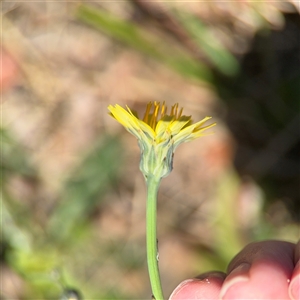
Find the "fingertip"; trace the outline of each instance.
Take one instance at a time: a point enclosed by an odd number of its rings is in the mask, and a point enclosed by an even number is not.
[[[206,277],[202,275],[197,278],[185,280],[177,286],[171,295],[169,300],[174,300],[197,299],[217,299],[225,276],[224,274],[218,272],[213,274],[207,274]]]
[[[187,279],[179,284],[174,290],[171,295],[170,294],[169,300],[174,300],[183,299],[185,298],[182,298],[186,293],[189,286],[192,286],[194,281],[198,280],[196,279]]]
[[[281,264],[275,261],[263,259],[254,261],[252,265],[246,264],[242,264],[231,272],[226,279],[221,290],[220,295],[221,299],[246,299],[250,294],[252,299],[290,299],[288,295],[289,279],[290,278]]]
[[[300,262],[299,260],[295,267],[294,271],[292,275],[291,280],[288,291],[289,293],[289,297],[294,300],[296,300],[300,299]]]
[[[223,285],[219,295],[220,299],[223,299],[225,295],[227,295],[229,290],[231,290],[233,286],[236,289],[240,284],[241,283],[249,281],[249,272],[251,265],[247,263],[242,263],[237,267],[233,270],[231,272],[227,277]]]

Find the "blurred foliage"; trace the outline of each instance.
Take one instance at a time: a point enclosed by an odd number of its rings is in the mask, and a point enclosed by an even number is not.
[[[300,180],[299,168],[300,162],[299,152],[300,148],[299,130],[300,116],[299,111],[300,87],[300,71],[297,67],[300,63],[299,54],[300,46],[297,40],[295,28],[299,28],[299,15],[293,14],[286,16],[286,27],[281,31],[271,31],[266,29],[259,32],[253,40],[252,50],[242,58],[240,64],[243,72],[230,80],[223,78],[222,85],[218,86],[219,93],[228,104],[230,108],[226,118],[227,124],[238,142],[236,155],[234,163],[240,174],[246,174],[252,176],[262,185],[267,196],[267,201],[271,203],[274,199],[283,197],[288,208],[292,214],[294,219],[299,222],[300,214],[300,195],[298,189],[298,184]]]
[[[75,247],[81,248],[90,234],[91,229],[88,219],[91,213],[96,207],[100,207],[104,196],[117,180],[123,157],[123,150],[118,138],[114,137],[103,137],[91,149],[66,180],[60,193],[60,199],[45,224],[44,228],[39,228],[38,224],[33,220],[28,207],[18,199],[12,197],[6,184],[11,178],[17,176],[24,179],[29,176],[39,176],[33,164],[29,162],[29,158],[25,153],[22,146],[12,139],[7,130],[2,129],[3,151],[2,164],[1,168],[3,190],[2,215],[3,225],[1,239],[2,257],[17,273],[22,275],[29,285],[25,296],[30,298],[57,299],[63,291],[64,285],[74,283],[83,287],[83,283],[79,283],[70,276],[67,282],[54,274],[63,265],[65,266],[74,259],[69,252]],[[103,295],[95,297],[106,298],[105,291],[102,291]],[[64,273],[68,271],[64,267]]]
[[[4,39],[6,49],[16,61],[24,77],[8,96],[9,100],[17,98],[8,112],[16,112],[1,128],[1,255],[1,268],[3,278],[14,284],[10,291],[1,290],[1,299],[139,299],[150,295],[145,258],[143,199],[143,187],[134,175],[138,170],[138,165],[132,166],[132,158],[124,149],[120,136],[112,135],[101,113],[101,124],[91,118],[96,109],[81,93],[95,85],[100,87],[96,94],[103,106],[95,106],[105,113],[112,93],[124,89],[128,101],[132,86],[122,86],[125,66],[119,63],[113,84],[107,95],[103,92],[110,81],[98,75],[107,67],[103,62],[113,52],[135,49],[134,55],[144,57],[140,64],[149,64],[148,69],[154,68],[159,82],[163,77],[171,82],[170,73],[159,76],[161,66],[166,67],[184,82],[191,82],[195,86],[208,87],[215,92],[213,97],[222,101],[210,105],[208,113],[226,121],[226,126],[219,122],[217,126],[226,132],[229,127],[235,141],[203,147],[213,158],[206,164],[202,162],[196,165],[198,154],[186,152],[186,157],[193,158],[191,167],[182,166],[182,186],[175,174],[161,190],[159,206],[159,227],[160,245],[167,265],[162,261],[163,279],[168,293],[180,279],[213,269],[225,270],[229,260],[247,243],[253,240],[273,238],[295,241],[299,236],[299,109],[300,87],[298,31],[300,27],[299,15],[291,5],[292,1],[272,2],[235,2],[179,3],[168,1],[161,3],[134,0],[115,4],[106,2],[78,5],[66,3],[63,9],[52,9],[59,22],[69,21],[70,35],[77,43],[66,46],[75,52],[83,36],[88,33],[109,45],[106,50],[109,54],[99,58],[100,47],[89,51],[89,45],[83,48],[79,60],[73,52],[55,60],[57,54],[50,49],[55,44],[61,52],[65,51],[62,39],[40,44],[51,50],[46,56],[36,54],[38,47],[34,45],[51,19],[46,3],[6,4],[3,9],[11,20],[8,24],[14,39]],[[56,173],[46,163],[64,155],[64,147],[52,153],[53,144],[64,144],[62,140],[70,138],[71,144],[80,139],[83,144],[71,153],[77,158]],[[38,132],[41,128],[21,129],[30,118],[40,120],[47,137]],[[181,100],[195,111],[200,102],[188,99],[194,93],[186,89],[187,98]],[[80,103],[74,123],[66,118],[79,97]],[[235,148],[234,161],[226,161],[222,166],[222,154],[227,159],[231,159],[225,148]],[[172,85],[173,94],[161,93],[162,100],[171,101],[178,90]],[[146,93],[143,99],[134,101],[138,109],[150,97]],[[17,57],[26,48],[30,54],[23,61]],[[46,156],[39,160],[39,151],[49,146]],[[145,70],[139,67],[136,77],[146,77]],[[194,183],[198,189],[192,197],[188,190]],[[139,85],[138,90],[152,90],[152,85]],[[200,158],[209,160],[209,155],[198,150]],[[66,124],[71,127],[70,131],[58,131]],[[77,78],[74,85],[72,80],[64,82],[62,78]],[[35,133],[39,142],[34,143],[31,138]],[[17,127],[14,120],[20,120],[20,110],[23,115]],[[54,32],[61,29],[54,21]],[[92,53],[102,62],[97,65]],[[264,189],[263,193],[255,182],[259,182]],[[60,173],[59,180],[50,177]],[[39,9],[48,12],[39,16]],[[180,82],[177,77],[172,83],[176,85]],[[219,162],[219,171],[212,171]],[[81,133],[80,126],[89,128]],[[60,103],[56,98],[64,98]]]
[[[78,10],[77,13],[78,18],[88,24],[92,25],[110,36],[134,48],[142,53],[159,61],[167,65],[177,71],[184,76],[200,80],[211,81],[212,77],[210,70],[205,65],[189,56],[183,51],[181,51],[177,48],[172,48],[162,39],[160,39],[148,32],[146,34],[136,25],[127,21],[121,20],[113,16],[108,12],[95,8],[91,6],[81,5]]]
[[[30,176],[35,174],[34,168],[30,164],[28,160],[27,156],[23,148],[16,144],[16,141],[14,141],[8,132],[8,130],[4,128],[0,128],[1,140],[1,150],[2,158],[0,162],[1,164],[2,177],[1,178],[1,186],[3,189],[3,183],[6,179],[9,176],[16,173],[27,176]]]
[[[185,28],[192,38],[194,38],[196,42],[199,47],[209,59],[210,59],[217,69],[225,75],[231,76],[237,74],[239,66],[237,61],[233,55],[226,49],[222,45],[210,32],[208,26],[204,25],[199,18],[190,14],[185,13],[181,11],[176,11],[176,15],[179,19],[183,26]]]
[[[74,226],[81,228],[88,218],[90,214],[101,202],[101,195],[105,195],[109,186],[112,186],[116,179],[119,169],[122,164],[122,148],[118,138],[106,138],[101,141],[81,163],[74,171],[74,175],[64,184],[64,189],[61,193],[61,201],[56,209],[55,213],[50,221],[50,226],[49,230],[51,235],[56,239],[60,239],[69,244],[68,238],[71,230],[75,230]]]

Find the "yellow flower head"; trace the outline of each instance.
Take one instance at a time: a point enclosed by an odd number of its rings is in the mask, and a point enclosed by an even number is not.
[[[185,142],[193,140],[203,135],[203,131],[215,125],[215,123],[204,126],[204,123],[212,117],[206,117],[198,122],[193,124],[190,116],[182,115],[183,109],[179,109],[178,104],[173,105],[169,114],[167,112],[167,108],[164,102],[161,106],[160,102],[149,102],[146,109],[143,119],[139,119],[137,115],[126,106],[127,110],[118,105],[113,106],[109,104],[108,108],[112,116],[119,122],[132,134],[138,139],[142,154],[140,167],[146,178],[150,175],[163,177],[168,175],[172,169],[172,162],[173,154],[178,145]]]

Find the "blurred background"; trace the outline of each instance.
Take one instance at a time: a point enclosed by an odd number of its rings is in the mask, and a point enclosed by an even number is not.
[[[74,2],[52,1],[24,2],[2,1],[1,92],[2,96],[1,153],[1,299],[150,299],[151,295],[145,256],[145,184],[139,169],[140,152],[136,140],[107,114],[108,104],[128,105],[142,115],[147,101],[164,101],[171,106],[177,102],[195,122],[210,114],[218,124],[213,130],[214,134],[180,146],[175,153],[173,173],[162,181],[158,204],[158,230],[161,276],[166,298],[180,281],[212,269],[225,270],[230,259],[247,243],[263,239],[281,239],[294,242],[299,238],[300,207],[299,190],[299,169],[300,30],[299,1],[157,1],[80,1]]]

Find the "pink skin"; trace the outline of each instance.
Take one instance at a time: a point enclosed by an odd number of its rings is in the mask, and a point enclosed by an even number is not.
[[[296,244],[280,241],[262,241],[247,245],[231,262],[228,267],[227,274],[220,272],[210,272],[193,279],[189,279],[181,283],[173,292],[168,300],[180,300],[209,299],[213,300],[222,299],[275,299],[285,299],[300,300],[300,241]]]

